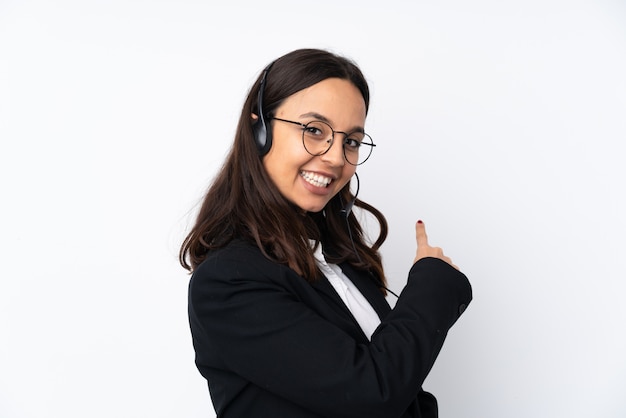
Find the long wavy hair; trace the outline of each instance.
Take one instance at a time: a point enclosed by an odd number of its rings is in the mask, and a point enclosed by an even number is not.
[[[354,200],[354,206],[372,214],[379,223],[379,235],[373,243],[368,243],[355,214],[351,212],[347,217],[340,212],[354,198],[349,183],[318,213],[306,213],[283,197],[266,172],[254,138],[252,114],[258,114],[257,97],[262,77],[261,73],[250,90],[241,111],[233,145],[223,165],[206,193],[194,225],[183,242],[179,254],[179,261],[184,268],[192,272],[200,265],[210,251],[223,247],[236,238],[255,244],[267,258],[290,267],[309,281],[317,280],[321,273],[317,269],[310,241],[323,244],[327,261],[334,263],[347,262],[355,268],[373,273],[383,294],[386,282],[379,250],[387,235],[387,221],[379,210],[359,199]],[[347,79],[358,88],[364,99],[367,113],[369,106],[369,87],[360,69],[350,60],[327,51],[316,49],[298,49],[275,60],[266,76],[263,98],[264,118],[268,120],[285,99],[297,92],[329,78]]]

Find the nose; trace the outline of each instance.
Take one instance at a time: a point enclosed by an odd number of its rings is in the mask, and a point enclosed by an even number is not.
[[[339,135],[335,134],[333,141],[329,150],[325,153],[320,156],[325,162],[332,166],[337,166],[342,167],[345,163],[343,147],[343,138]]]

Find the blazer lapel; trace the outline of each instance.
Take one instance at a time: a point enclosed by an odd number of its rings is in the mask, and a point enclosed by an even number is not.
[[[374,280],[374,278],[369,276],[370,275],[354,269],[347,263],[341,263],[340,266],[342,270],[350,279],[368,301],[373,308],[377,313],[381,320],[391,311],[391,308]]]
[[[322,294],[327,299],[331,299],[332,303],[338,306],[343,309],[346,313],[350,313],[349,309],[346,306],[334,288],[325,276],[322,276],[320,279],[316,280],[311,283],[312,286],[317,292]]]
[[[324,276],[310,284],[324,300],[334,313],[329,320],[342,329],[358,341],[363,343],[369,341],[365,334],[351,312],[340,297],[332,285],[325,276]]]

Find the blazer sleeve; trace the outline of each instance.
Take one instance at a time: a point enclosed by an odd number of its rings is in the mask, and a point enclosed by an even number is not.
[[[368,343],[360,343],[330,321],[322,317],[303,301],[303,295],[292,286],[310,286],[290,268],[272,263],[248,248],[220,253],[206,260],[194,274],[190,283],[189,312],[198,367],[219,359],[220,366],[262,388],[323,416],[361,417],[366,416],[399,416],[415,398],[434,362],[447,333],[472,298],[470,285],[465,275],[441,260],[430,258],[420,260],[410,269],[408,281],[394,308],[383,320]]]

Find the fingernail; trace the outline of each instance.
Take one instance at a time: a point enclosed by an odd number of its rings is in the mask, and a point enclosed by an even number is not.
[[[421,221],[423,220],[421,220],[416,221],[420,224],[424,223]]]

